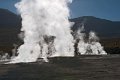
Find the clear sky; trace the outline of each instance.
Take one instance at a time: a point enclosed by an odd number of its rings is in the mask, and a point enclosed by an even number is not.
[[[100,18],[111,20],[116,21],[120,21],[120,0],[73,0],[73,2],[70,6],[71,12],[71,17],[73,18],[83,16],[94,16]],[[16,13],[16,8],[14,6],[15,3],[21,0],[0,0],[0,8],[10,9],[9,10]]]

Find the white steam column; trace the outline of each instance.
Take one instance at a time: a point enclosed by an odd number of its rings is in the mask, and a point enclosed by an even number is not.
[[[20,2],[15,5],[21,15],[22,19],[22,27],[21,31],[23,31],[25,36],[24,39],[24,44],[19,47],[18,50],[19,55],[11,61],[11,63],[28,62],[35,62],[39,57],[45,59],[43,60],[47,61],[47,57],[62,56],[74,56],[74,50],[73,45],[74,47],[73,39],[70,28],[72,25],[69,21],[68,19],[69,15],[69,11],[68,4],[72,2],[72,0],[21,0]],[[51,41],[48,40],[52,37]]]

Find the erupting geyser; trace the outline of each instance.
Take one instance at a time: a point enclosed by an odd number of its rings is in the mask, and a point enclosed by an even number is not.
[[[11,61],[13,62],[11,63],[24,62],[32,62],[36,61],[39,57],[45,59],[43,60],[47,61],[47,57],[62,56],[74,56],[74,47],[73,49],[74,43],[73,38],[71,34],[70,26],[72,26],[68,19],[69,15],[69,13],[68,4],[72,2],[71,0],[21,0],[21,2],[17,3],[16,6],[21,15],[22,19],[22,27],[21,31],[23,31],[25,36],[24,40],[24,44],[19,47],[18,51],[19,55]]]
[[[18,50],[19,55],[13,59],[12,59],[10,63],[29,62],[34,62],[39,58],[43,58],[47,63],[47,57],[64,56],[74,56],[74,47],[75,39],[74,39],[72,34],[71,33],[71,27],[73,24],[69,22],[68,17],[69,19],[69,11],[68,4],[69,4],[73,1],[71,0],[21,0],[21,2],[20,2],[15,5],[21,15],[22,19],[22,27],[21,31],[24,32],[24,44],[19,47]],[[96,42],[85,43],[84,40],[82,33],[81,34],[80,30],[78,34],[76,34],[80,40],[79,41],[78,45],[79,53],[84,54],[86,54],[87,50],[87,48],[89,48],[93,51],[94,51],[93,54],[97,54],[98,48],[102,46],[99,43],[99,47],[97,48],[93,48],[96,47],[96,43],[98,46],[98,43]],[[94,33],[90,33],[90,39],[88,40],[92,40],[92,34]],[[103,51],[101,47],[101,52],[102,51]],[[96,49],[95,52],[93,49]],[[95,46],[94,47],[90,47],[93,46]]]
[[[104,50],[100,43],[99,44],[99,39],[93,31],[92,30],[89,34],[89,36],[85,36],[87,35],[84,33],[85,28],[84,30],[84,23],[82,23],[82,27],[76,31],[75,31],[73,36],[74,36],[76,42],[74,43],[78,45],[76,46],[77,50],[76,53],[79,53],[76,55],[106,55],[107,54]]]

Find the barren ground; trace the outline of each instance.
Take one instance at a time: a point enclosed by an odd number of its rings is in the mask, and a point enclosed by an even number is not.
[[[63,58],[52,58],[49,63],[39,62],[39,61],[35,63],[31,63],[23,64],[25,63],[15,64],[0,64],[0,80],[120,80],[120,56],[118,55],[110,55],[106,56],[82,56],[71,58],[67,58],[61,57]]]

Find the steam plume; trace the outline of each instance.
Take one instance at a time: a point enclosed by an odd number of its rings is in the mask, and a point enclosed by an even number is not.
[[[20,2],[15,5],[21,15],[22,19],[22,27],[21,31],[24,33],[24,37],[22,37],[24,41],[24,44],[19,47],[18,50],[19,55],[13,59],[12,60],[10,63],[29,62],[33,62],[37,61],[38,58],[43,58],[47,63],[48,61],[47,57],[64,56],[74,56],[74,44],[78,43],[77,44],[78,52],[83,55],[86,54],[107,54],[103,49],[103,48],[99,42],[98,41],[98,37],[96,36],[94,32],[90,32],[88,41],[86,43],[85,38],[85,33],[82,33],[82,30],[84,30],[84,24],[81,29],[78,30],[75,34],[75,40],[74,40],[72,35],[71,34],[71,27],[73,24],[69,22],[68,17],[69,19],[69,11],[70,13],[68,6],[72,1],[73,0],[21,0]]]
[[[73,38],[71,34],[70,27],[73,25],[68,21],[69,13],[68,4],[72,2],[72,0],[21,0],[20,2],[15,5],[21,15],[22,19],[22,27],[21,31],[25,32],[24,33],[24,44],[19,47],[18,50],[19,55],[11,61],[13,62],[11,63],[24,62],[32,62],[36,61],[39,57],[45,59],[43,60],[47,61],[47,57],[62,56],[74,56],[74,51],[73,44],[74,46],[73,39]],[[51,41],[48,40],[52,39],[51,40]]]

